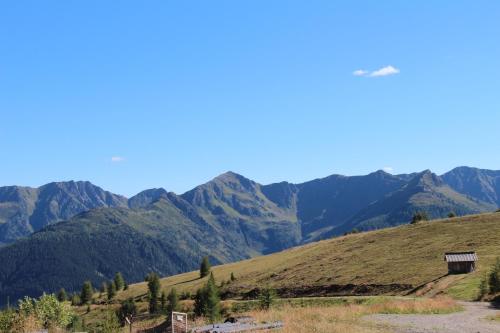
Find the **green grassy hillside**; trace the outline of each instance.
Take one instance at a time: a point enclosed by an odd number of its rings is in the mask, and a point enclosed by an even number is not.
[[[449,219],[439,220],[346,236],[318,242],[274,254],[212,268],[217,281],[228,281],[232,271],[236,277],[236,281],[226,284],[222,289],[223,293],[236,297],[252,295],[252,291],[266,285],[276,288],[284,296],[306,296],[362,294],[404,294],[419,286],[447,275],[447,267],[443,259],[443,252],[473,250],[477,251],[479,257],[478,272],[456,276],[441,287],[443,291],[459,298],[470,299],[475,296],[480,278],[489,268],[500,254],[500,213],[492,213]],[[167,291],[174,286],[179,292],[189,291],[193,292],[206,281],[198,278],[198,272],[191,272],[162,279],[162,288]],[[146,294],[146,283],[130,285],[130,289],[119,294],[119,299],[124,299],[131,296],[140,297]]]

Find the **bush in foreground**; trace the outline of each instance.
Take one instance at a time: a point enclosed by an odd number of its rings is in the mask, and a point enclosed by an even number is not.
[[[59,302],[56,296],[52,294],[49,295],[45,294],[37,299],[26,297],[19,301],[18,310],[9,309],[0,313],[0,332],[29,332],[44,329],[66,328],[71,324],[75,316],[70,310],[68,305],[62,302]]]

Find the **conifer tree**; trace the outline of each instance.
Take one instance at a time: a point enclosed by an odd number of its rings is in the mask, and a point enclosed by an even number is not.
[[[209,274],[211,268],[208,256],[204,256],[206,257],[203,257],[200,267],[200,278],[203,278]]]
[[[122,290],[124,287],[125,282],[124,281],[122,274],[119,272],[118,271],[115,275],[114,280],[116,288],[117,291]]]
[[[177,292],[175,288],[172,288],[169,293],[167,298],[168,302],[166,310],[168,315],[169,314],[172,312],[180,310],[179,309],[179,298]]]
[[[167,296],[165,292],[163,290],[160,297],[160,310],[162,311],[166,311],[167,307]]]
[[[220,299],[218,290],[215,281],[213,274],[211,273],[208,281],[206,287],[206,311],[205,315],[206,315],[212,324],[220,317]]]
[[[151,273],[149,279],[148,285],[149,293],[149,312],[152,313],[157,313],[159,310],[158,302],[158,298],[160,290],[160,285],[159,276],[155,273]]]
[[[235,276],[233,272],[231,272],[230,279],[231,281],[235,281],[236,280]]]
[[[116,286],[114,281],[109,281],[107,285],[107,296],[108,300],[112,300],[116,295]]]
[[[204,316],[206,312],[206,288],[205,286],[199,289],[198,289],[195,295],[194,310],[195,315],[198,317]]]
[[[92,300],[93,293],[93,289],[92,285],[90,281],[85,281],[82,287],[80,298],[82,304],[89,304]]]
[[[275,301],[276,295],[276,294],[275,290],[268,287],[266,287],[259,293],[259,297],[258,298],[261,309],[268,310]]]
[[[58,301],[61,302],[67,301],[68,297],[68,296],[64,288],[61,288],[58,293],[57,296]]]

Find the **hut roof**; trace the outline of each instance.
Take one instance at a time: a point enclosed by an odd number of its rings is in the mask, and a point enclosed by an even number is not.
[[[472,252],[451,252],[445,253],[445,258],[444,256],[445,261],[450,262],[470,262],[479,260],[475,252],[471,251]]]

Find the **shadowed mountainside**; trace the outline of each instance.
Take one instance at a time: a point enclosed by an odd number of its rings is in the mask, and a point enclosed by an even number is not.
[[[37,188],[14,186],[0,187],[0,245],[12,242],[19,238],[24,237],[50,224],[68,219],[79,213],[98,207],[127,207],[127,198],[103,190],[89,182],[77,181],[50,183]]]

